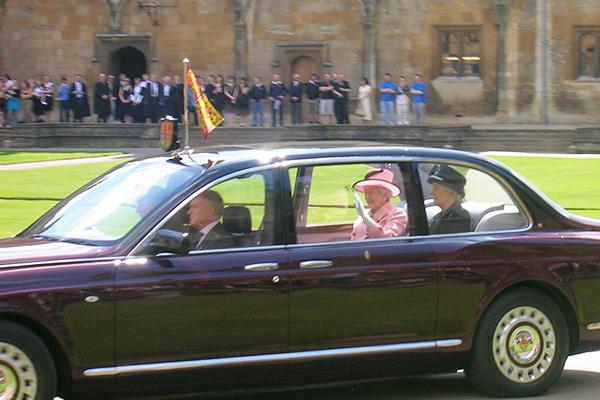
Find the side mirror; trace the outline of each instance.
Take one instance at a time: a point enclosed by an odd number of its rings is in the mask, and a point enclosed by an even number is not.
[[[156,233],[149,246],[149,253],[155,255],[161,255],[186,254],[189,252],[190,246],[188,237],[188,233],[183,233],[178,231],[167,229],[159,229]]]

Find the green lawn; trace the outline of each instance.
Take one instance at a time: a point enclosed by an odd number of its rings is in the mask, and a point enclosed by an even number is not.
[[[2,222],[0,225],[0,238],[9,237],[20,232],[28,226],[45,212],[57,203],[56,201],[42,201],[0,200],[0,219]]]
[[[85,158],[118,155],[123,153],[117,152],[32,152],[10,151],[3,150],[5,151],[0,151],[0,165],[34,162]]]
[[[87,164],[72,165],[9,171],[0,171],[0,198],[7,199],[62,199],[91,180],[113,167],[123,162],[123,159]]]
[[[46,211],[56,204],[58,200],[62,199],[99,175],[126,160],[121,158],[120,160],[97,162],[99,163],[51,167],[12,171],[0,171],[0,232],[0,238],[13,236],[28,226]]]
[[[561,158],[547,157],[529,157],[498,156],[493,157],[520,173],[532,182],[549,197],[566,209],[576,214],[600,219],[600,185],[597,180],[600,175],[600,159]]]
[[[63,198],[97,176],[126,160],[116,160],[87,164],[51,167],[16,171],[0,171],[0,237],[12,236],[25,228],[59,200]],[[600,219],[600,185],[596,183],[600,170],[600,159],[572,159],[500,156],[495,158],[519,172],[530,180],[556,202],[574,213]],[[323,188],[314,193],[310,200],[311,205],[326,205],[335,207],[311,207],[308,220],[316,223],[323,218],[330,219],[335,215],[335,219],[353,221],[356,213],[352,205],[352,196],[349,186],[361,178],[370,167],[362,166],[344,166],[332,171],[332,167],[315,168],[315,175],[322,183]],[[261,204],[262,198],[249,190],[240,197],[250,203]],[[232,189],[223,184],[219,191],[223,191],[226,198],[240,198],[239,193],[235,196],[227,196]],[[255,215],[254,226],[260,221],[259,215]],[[248,182],[249,187],[258,187],[255,182]]]

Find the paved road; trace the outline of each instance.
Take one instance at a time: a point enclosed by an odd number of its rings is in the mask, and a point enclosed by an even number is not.
[[[429,399],[462,400],[489,399],[474,391],[468,384],[463,373],[433,376],[411,377],[388,381],[341,385],[325,388],[274,392],[276,393],[248,394],[233,396],[220,396],[216,398],[223,400],[391,400],[407,399],[422,400]],[[566,368],[561,378],[545,395],[536,399],[551,400],[598,400],[600,396],[600,352],[596,352],[570,357],[567,362]],[[206,396],[185,397],[186,400],[195,400],[206,399]],[[163,400],[173,400],[173,396]],[[177,400],[184,400],[179,396]]]

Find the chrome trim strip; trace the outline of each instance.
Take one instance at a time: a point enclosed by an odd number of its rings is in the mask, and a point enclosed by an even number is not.
[[[264,246],[256,246],[235,248],[215,249],[193,250],[186,254],[181,256],[190,255],[202,254],[223,253],[228,253],[226,254],[235,253],[246,252],[259,250],[263,251],[272,250],[281,250],[285,249],[286,245],[268,245]]]
[[[459,346],[463,343],[461,339],[447,339],[445,340],[441,340],[436,342],[437,348],[449,348]]]
[[[365,355],[373,355],[392,352],[402,352],[454,347],[462,344],[462,340],[458,339],[445,339],[447,340],[430,341],[389,345],[368,346],[336,349],[261,355],[200,360],[171,362],[121,366],[89,369],[84,371],[84,377],[100,377],[180,370],[198,368],[223,367],[242,365],[298,361],[307,361],[330,358]]]
[[[300,262],[299,267],[303,269],[314,269],[327,268],[333,266],[333,261],[329,260],[309,260],[311,261],[306,261]]]
[[[277,263],[258,263],[256,264],[252,264],[244,266],[244,270],[247,271],[270,271],[279,269],[279,264]]]
[[[7,268],[27,267],[44,266],[51,266],[61,264],[68,264],[88,262],[100,262],[122,260],[124,256],[118,256],[114,257],[102,257],[94,258],[94,257],[74,259],[59,259],[55,260],[35,261],[18,263],[6,264],[0,264],[0,270]]]
[[[589,330],[600,330],[600,322],[596,322],[588,324],[586,328]]]

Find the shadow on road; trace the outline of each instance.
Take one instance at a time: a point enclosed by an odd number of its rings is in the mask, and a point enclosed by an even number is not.
[[[233,400],[269,400],[274,399],[297,400],[376,400],[417,399],[441,399],[448,400],[481,399],[489,398],[473,390],[468,384],[464,374],[445,374],[445,375],[413,377],[381,382],[368,382],[356,384],[338,385],[324,388],[282,391],[257,394],[219,397],[220,399]],[[599,398],[600,386],[600,373],[585,371],[572,371],[566,370],[558,382],[543,396],[544,400],[562,399],[595,400]]]

